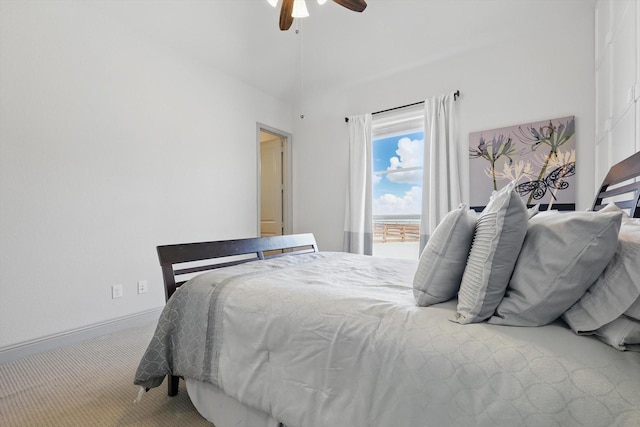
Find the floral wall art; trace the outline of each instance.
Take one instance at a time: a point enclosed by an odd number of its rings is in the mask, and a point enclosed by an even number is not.
[[[516,190],[528,206],[540,204],[542,209],[575,210],[575,116],[560,118],[473,133],[469,134],[470,200],[470,206],[480,211],[487,203],[493,191],[503,187],[512,181],[516,180]]]

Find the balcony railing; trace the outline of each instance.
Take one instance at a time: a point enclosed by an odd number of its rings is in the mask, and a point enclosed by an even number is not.
[[[420,218],[416,216],[376,216],[374,219],[374,243],[403,242],[419,242]]]

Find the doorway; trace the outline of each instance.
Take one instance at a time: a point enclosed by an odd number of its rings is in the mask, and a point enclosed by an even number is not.
[[[258,162],[258,187],[259,235],[263,237],[290,234],[291,227],[290,220],[291,201],[290,196],[290,135],[272,128],[262,125],[258,125],[258,134],[259,157]]]

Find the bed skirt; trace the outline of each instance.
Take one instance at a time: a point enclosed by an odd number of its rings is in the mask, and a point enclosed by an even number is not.
[[[191,379],[186,379],[186,385],[189,396],[193,404],[201,415],[217,427],[279,427],[280,423],[265,412],[246,406],[234,398],[227,395],[214,385],[200,381]]]

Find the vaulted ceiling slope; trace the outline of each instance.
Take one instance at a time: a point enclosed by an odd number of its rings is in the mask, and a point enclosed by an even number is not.
[[[595,8],[595,0],[369,0],[367,9],[362,13],[354,13],[331,2],[320,6],[313,0],[307,0],[310,17],[295,20],[292,30],[284,32],[278,29],[279,9],[271,7],[266,0],[127,0],[91,0],[83,4],[89,12],[103,15],[120,25],[168,48],[177,50],[283,100],[293,102],[302,81],[307,92],[351,85],[386,76],[473,49],[498,39],[536,34],[536,20],[553,16],[554,3],[567,2],[579,7]]]

